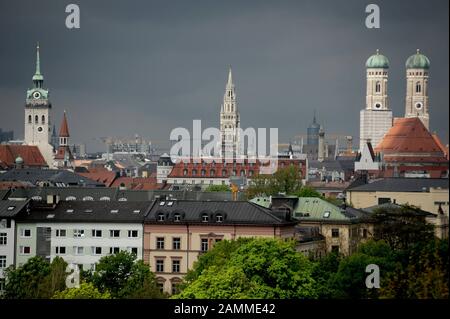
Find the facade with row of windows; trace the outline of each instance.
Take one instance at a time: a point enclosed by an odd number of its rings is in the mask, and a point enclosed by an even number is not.
[[[216,243],[224,239],[233,239],[241,237],[262,237],[293,238],[295,222],[269,210],[245,201],[211,201],[159,199],[155,201],[59,201],[49,195],[46,201],[16,201],[8,200],[0,201],[0,276],[0,284],[4,285],[3,272],[9,265],[20,266],[33,256],[40,256],[49,261],[61,256],[68,264],[75,264],[84,270],[95,270],[95,266],[101,258],[124,250],[136,254],[138,259],[143,259],[155,273],[161,289],[169,293],[174,293],[183,277],[201,254],[213,248]]]

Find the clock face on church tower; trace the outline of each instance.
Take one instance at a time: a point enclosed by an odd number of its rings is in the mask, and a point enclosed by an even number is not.
[[[36,90],[33,94],[33,98],[35,99],[39,99],[41,97],[41,93],[37,91]]]

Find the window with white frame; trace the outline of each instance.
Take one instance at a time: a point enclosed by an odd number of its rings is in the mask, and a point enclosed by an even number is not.
[[[164,259],[157,259],[156,262],[156,272],[164,272]]]
[[[201,251],[203,252],[208,251],[208,240],[207,238],[203,238],[202,240],[201,238]]]
[[[101,255],[102,253],[102,247],[92,247],[92,254],[95,255]]]
[[[111,254],[115,254],[120,252],[120,248],[118,247],[110,247],[110,249],[109,253]]]
[[[4,232],[0,233],[0,245],[7,245],[7,233],[2,233]]]
[[[27,246],[20,246],[19,248],[20,254],[24,255],[28,255],[31,254],[31,247]]]
[[[58,237],[66,237],[66,230],[64,229],[56,229],[55,232],[55,236]]]
[[[85,233],[83,229],[74,229],[73,232],[73,236],[76,238],[80,238],[84,237]]]
[[[174,237],[173,240],[173,250],[180,250],[181,248],[181,238],[179,237]]]
[[[102,237],[102,230],[94,229],[92,231],[92,237],[98,238]]]
[[[23,238],[27,238],[31,237],[31,229],[26,229],[22,228],[20,231],[20,236]]]
[[[179,259],[176,259],[172,260],[172,272],[175,273],[179,273],[180,271],[180,261]]]
[[[56,254],[58,255],[62,255],[66,254],[66,247],[62,246],[57,246],[56,249]]]
[[[156,249],[164,249],[165,244],[165,240],[164,237],[157,237],[156,242]]]
[[[1,255],[0,258],[0,269],[2,269],[6,268],[6,257],[5,255]]]
[[[120,236],[120,230],[110,230],[110,237],[115,238],[121,237]]]
[[[128,237],[131,238],[137,238],[138,236],[138,230],[128,230]]]

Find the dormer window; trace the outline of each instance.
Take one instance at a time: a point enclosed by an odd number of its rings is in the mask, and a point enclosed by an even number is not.
[[[83,196],[83,201],[93,201],[94,200],[92,196],[85,196],[84,198]]]
[[[208,222],[209,220],[209,216],[207,214],[203,214],[202,217],[202,222]]]
[[[217,214],[219,215],[216,215],[216,222],[220,223],[223,222],[223,216],[221,214]]]
[[[179,222],[181,219],[181,215],[179,213],[175,213],[177,214],[174,214],[174,220],[175,222]]]
[[[165,217],[163,213],[159,213],[157,217],[157,220],[161,222],[165,220]]]
[[[325,211],[323,217],[324,218],[329,218],[330,216],[330,212],[329,211]]]
[[[76,197],[72,196],[67,196],[66,199],[66,201],[75,201],[76,199]]]
[[[104,196],[105,197],[101,197],[100,200],[101,201],[110,201],[110,197]]]

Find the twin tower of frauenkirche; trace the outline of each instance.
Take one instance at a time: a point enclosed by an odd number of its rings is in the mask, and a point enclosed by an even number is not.
[[[373,146],[376,146],[382,139],[385,134],[393,124],[393,116],[392,111],[389,106],[388,87],[388,80],[389,60],[377,50],[376,54],[369,57],[366,63],[367,89],[366,90],[366,108],[360,112],[360,151],[364,144],[370,141]],[[406,62],[406,88],[405,109],[404,118],[418,117],[428,130],[429,128],[428,82],[430,62],[428,58],[417,50],[416,54],[409,57]]]

